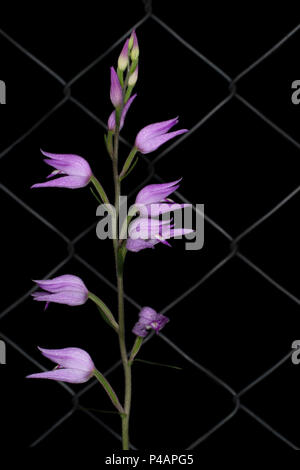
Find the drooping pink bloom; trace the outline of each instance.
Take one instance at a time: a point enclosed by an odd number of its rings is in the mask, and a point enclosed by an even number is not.
[[[123,128],[126,115],[132,103],[137,95],[138,94],[134,94],[127,102],[124,107],[122,111],[120,122],[120,130]],[[115,111],[113,111],[109,117],[108,122],[108,129],[113,132],[115,131],[115,124],[116,126],[115,117]]]
[[[60,176],[59,178],[55,178],[46,182],[32,185],[31,188],[50,187],[61,187],[71,189],[75,189],[84,187],[88,185],[92,177],[92,171],[88,162],[83,158],[77,155],[71,154],[57,154],[45,152],[41,150],[42,154],[47,157],[44,162],[56,169],[50,173],[47,178],[55,176]]]
[[[159,148],[163,144],[169,140],[181,134],[188,132],[187,128],[168,133],[171,128],[178,123],[178,118],[173,119],[169,120],[148,125],[141,130],[139,132],[136,137],[135,144],[136,148],[143,154],[147,154]]]
[[[146,337],[149,332],[152,328],[157,334],[165,325],[165,324],[169,322],[169,318],[161,314],[159,314],[153,309],[149,307],[143,307],[139,314],[139,321],[135,325],[132,332],[138,336],[142,337]]]
[[[123,94],[121,85],[119,79],[115,70],[112,66],[111,69],[111,78],[110,97],[111,101],[115,108],[119,108],[122,104],[123,100]]]
[[[157,219],[138,217],[129,225],[128,232],[129,236],[126,243],[126,247],[128,251],[137,252],[147,248],[154,248],[155,245],[160,242],[170,247],[171,246],[167,239],[187,234],[193,232],[193,229],[175,228],[170,221],[161,221]]]
[[[70,347],[62,349],[44,349],[39,347],[39,349],[43,355],[52,361],[57,364],[56,368],[50,371],[32,374],[27,376],[26,378],[35,378],[48,379],[65,382],[74,383],[86,383],[93,375],[95,368],[94,364],[89,354],[82,349],[74,347]]]
[[[167,197],[179,188],[179,183],[181,179],[172,182],[159,184],[151,184],[146,186],[138,193],[135,201],[135,205],[139,212],[142,217],[154,217],[164,213],[169,212],[191,206],[190,204],[180,204],[176,203]]]
[[[73,306],[83,305],[87,301],[89,292],[84,283],[79,277],[72,275],[64,275],[46,280],[34,280],[43,291],[37,291],[32,294],[34,300],[46,302],[46,308],[50,302],[51,302]]]

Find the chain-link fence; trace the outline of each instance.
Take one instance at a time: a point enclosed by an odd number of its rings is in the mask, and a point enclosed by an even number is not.
[[[228,95],[220,101],[184,135],[167,147],[153,160],[149,163],[146,181],[151,177],[158,182],[164,181],[157,172],[157,165],[170,152],[186,140],[191,138],[194,133],[234,100],[240,102],[247,112],[255,116],[256,121],[272,128],[284,140],[299,150],[300,144],[295,138],[271,120],[238,92],[239,81],[274,54],[300,30],[300,24],[287,34],[247,68],[234,77],[230,76],[196,49],[152,12],[151,1],[144,1],[145,13],[137,24],[133,24],[132,28],[139,28],[150,20],[158,25],[199,60],[204,63],[228,85]],[[228,247],[228,254],[181,294],[172,300],[161,312],[165,314],[197,290],[201,290],[204,284],[225,266],[237,258],[260,276],[263,281],[298,306],[300,299],[247,256],[240,250],[240,242],[257,229],[293,200],[300,190],[299,185],[237,236],[232,235],[207,215],[205,215],[205,222],[224,239]],[[174,350],[193,367],[219,386],[224,392],[232,397],[233,406],[231,411],[203,434],[196,436],[187,448],[194,449],[228,423],[239,413],[245,413],[290,448],[299,450],[298,444],[286,437],[285,433],[279,432],[244,403],[244,399],[247,394],[290,360],[291,351],[287,350],[283,357],[241,389],[236,389],[192,357],[163,333],[159,337],[168,347]],[[35,123],[1,152],[0,159],[8,155],[15,147],[20,145],[44,123],[70,102],[89,118],[105,129],[107,125],[93,113],[73,92],[74,85],[106,57],[111,52],[117,53],[124,40],[128,37],[129,31],[124,34],[92,63],[70,80],[66,81],[29,51],[11,37],[5,31],[0,30],[1,37],[54,78],[63,91],[64,97],[57,102]],[[50,277],[56,274],[65,264],[74,259],[95,275],[111,289],[116,290],[115,286],[104,274],[99,271],[87,260],[75,251],[76,244],[96,228],[94,223],[75,237],[70,237],[58,230],[53,224],[32,208],[5,185],[1,184],[1,191],[16,202],[25,211],[29,212],[50,230],[63,240],[68,250],[68,256],[61,260],[45,277]],[[76,410],[80,409],[80,403],[83,396],[94,387],[95,382],[91,382],[76,394],[68,385],[60,384],[70,394],[71,409],[37,437],[30,447],[35,447],[53,433],[65,422],[71,419]],[[45,370],[34,358],[11,338],[1,332],[1,337],[14,349],[41,370]],[[9,315],[30,296],[35,289],[31,289],[2,311],[0,315],[0,322]],[[120,435],[102,419],[88,409],[82,408],[82,411],[116,438],[120,440]],[[141,307],[136,300],[127,295],[128,302],[137,310]],[[119,360],[104,373],[109,377],[120,364]],[[177,190],[176,197],[183,202],[190,202]],[[131,149],[131,144],[122,138],[123,145]]]

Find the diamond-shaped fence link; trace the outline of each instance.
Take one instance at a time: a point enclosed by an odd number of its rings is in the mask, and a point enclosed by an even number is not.
[[[142,184],[150,178],[155,178],[158,182],[162,181],[155,169],[156,163],[192,134],[232,100],[237,100],[259,119],[272,128],[299,150],[300,144],[283,129],[279,127],[236,91],[237,83],[283,45],[300,29],[300,24],[291,31],[257,60],[235,77],[231,77],[191,45],[152,12],[152,1],[143,0],[145,11],[143,18],[113,44],[93,62],[67,82],[36,57],[28,50],[24,48],[4,31],[0,29],[0,35],[55,79],[61,86],[65,97],[57,102],[29,129],[21,135],[4,150],[0,154],[0,159],[28,137],[43,123],[68,102],[72,102],[86,115],[105,129],[107,125],[81,102],[72,95],[72,86],[90,70],[123,42],[133,28],[138,28],[150,18],[198,58],[214,70],[228,85],[228,95],[204,116],[188,133],[183,135],[164,150],[149,165],[149,173],[147,178]],[[284,357],[241,390],[235,390],[216,375],[191,357],[164,334],[160,334],[159,338],[178,353],[196,369],[200,371],[219,386],[232,397],[232,411],[205,433],[189,444],[188,449],[194,449],[211,436],[219,429],[224,426],[241,410],[284,443],[288,447],[299,451],[298,446],[271,426],[257,414],[243,404],[243,398],[247,392],[255,387],[283,365],[290,359],[291,351],[288,351]],[[228,254],[191,287],[167,305],[161,312],[165,314],[193,292],[198,289],[235,257],[239,259],[263,278],[265,282],[270,284],[297,305],[300,303],[299,299],[243,254],[238,243],[276,213],[300,192],[300,185],[274,207],[237,236],[233,237],[205,213],[205,221],[221,234],[228,243]],[[71,259],[74,258],[115,291],[117,287],[82,257],[75,252],[75,244],[96,227],[95,223],[72,239],[68,237],[1,183],[0,189],[4,192],[25,210],[35,217],[63,240],[68,249],[68,255],[49,272],[44,274],[45,278],[52,276]],[[80,406],[80,398],[95,385],[96,381],[92,381],[79,392],[75,393],[67,384],[59,383],[70,395],[70,410],[65,414],[31,444],[31,447],[35,447],[63,424],[67,420],[72,417],[76,410],[80,410],[102,427],[116,439],[121,440],[121,436],[109,426],[90,411]],[[1,333],[2,338],[25,358],[41,370],[45,370],[43,366],[39,363],[10,338]],[[9,314],[29,296],[36,289],[33,288],[0,313],[0,320]],[[103,374],[108,377],[120,364],[119,360]],[[140,305],[131,297],[125,296],[136,309],[140,309]],[[190,203],[178,190],[176,196],[184,202]],[[124,144],[131,148],[130,143],[122,139]],[[147,341],[151,340],[152,335],[148,336]],[[137,449],[132,444],[131,449]]]

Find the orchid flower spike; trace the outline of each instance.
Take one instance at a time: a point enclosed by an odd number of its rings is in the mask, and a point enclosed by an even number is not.
[[[174,237],[181,236],[193,232],[193,229],[175,228],[174,227],[169,220],[161,221],[157,219],[138,217],[129,225],[128,232],[129,236],[126,243],[126,247],[128,251],[137,252],[147,248],[154,248],[155,245],[160,242],[170,247],[172,246],[166,240]]]
[[[112,66],[111,68],[111,78],[110,97],[111,101],[115,108],[117,108],[121,107],[123,100],[123,94],[122,87],[120,83],[119,79],[115,70]]]
[[[57,364],[56,368],[50,371],[32,374],[27,376],[26,378],[40,378],[72,383],[85,383],[92,377],[95,369],[94,363],[88,353],[82,349],[74,347],[70,347],[62,349],[44,349],[39,347],[39,349],[43,355],[52,361]]]
[[[63,275],[52,279],[44,280],[35,280],[36,284],[45,291],[37,291],[32,294],[34,300],[46,302],[46,309],[49,303],[51,302],[73,306],[83,305],[87,301],[89,292],[84,283],[79,277],[72,275]]]
[[[187,207],[191,207],[191,204],[179,204],[174,202],[167,197],[179,188],[179,183],[181,179],[177,180],[172,182],[160,184],[151,184],[144,187],[137,195],[134,206],[138,209],[141,216],[144,217],[154,217],[158,216],[163,213],[169,212]]]
[[[187,128],[168,133],[171,128],[178,123],[178,117],[173,119],[169,120],[148,125],[138,132],[135,142],[135,147],[143,154],[147,154],[159,148],[163,144],[169,140],[181,134],[188,132]]]
[[[132,103],[137,95],[138,94],[135,94],[128,100],[124,107],[122,111],[120,122],[120,130],[123,128],[126,115]],[[115,111],[113,111],[109,117],[108,122],[108,130],[114,132],[116,124]]]
[[[149,307],[143,307],[139,314],[139,321],[135,325],[132,332],[138,336],[142,337],[146,337],[150,329],[154,329],[157,334],[165,325],[165,324],[169,322],[169,318],[161,314],[159,314],[153,309]]]
[[[51,187],[60,187],[72,189],[82,188],[88,185],[93,175],[89,163],[83,158],[77,155],[69,154],[56,154],[45,152],[41,150],[42,154],[47,157],[44,162],[56,169],[46,178],[54,176],[67,175],[42,183],[35,184],[30,188]]]

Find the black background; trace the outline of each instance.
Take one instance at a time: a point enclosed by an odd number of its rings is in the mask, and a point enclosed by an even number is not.
[[[68,242],[96,223],[96,203],[88,188],[76,191],[53,189],[29,190],[32,184],[43,180],[47,171],[38,149],[59,153],[77,153],[87,159],[111,196],[113,190],[110,163],[103,144],[104,125],[111,110],[109,95],[109,67],[116,64],[122,42],[66,89],[64,85],[94,61],[146,15],[143,1],[126,2],[72,4],[51,2],[51,6],[30,3],[0,14],[1,76],[7,87],[7,104],[1,107],[0,171],[1,191],[2,276],[0,334],[7,342],[7,365],[0,365],[1,447],[27,448],[73,408],[73,414],[34,447],[47,451],[62,445],[66,454],[75,447],[83,453],[92,448],[103,451],[119,448],[117,439],[100,425],[97,419],[119,432],[119,417],[92,411],[92,417],[80,409],[112,410],[104,393],[97,385],[74,401],[68,391],[53,381],[25,381],[25,375],[39,370],[30,357],[49,369],[52,365],[38,353],[36,345],[50,348],[76,346],[87,349],[100,371],[107,371],[119,358],[116,338],[91,304],[76,308],[51,304],[47,312],[28,295],[33,279],[41,279],[64,260],[64,264],[55,274],[73,273],[82,277],[89,288],[115,309],[113,254],[110,241],[98,241],[93,227],[74,243]],[[299,78],[298,58],[300,30],[237,82],[235,91],[229,80],[239,75],[298,25],[297,13],[287,6],[264,12],[259,4],[227,10],[213,4],[210,10],[193,2],[153,1],[153,13],[206,57],[198,57],[151,17],[137,29],[140,48],[140,63],[137,98],[128,115],[122,136],[132,143],[138,130],[149,123],[180,116],[180,126],[195,130],[189,136],[153,164],[161,150],[140,159],[137,169],[125,182],[123,192],[132,194],[145,182],[169,181],[183,176],[180,193],[193,204],[204,203],[206,215],[234,239],[299,186],[299,143],[299,109],[291,101],[291,83]],[[129,345],[133,338],[130,331],[137,318],[138,305],[150,305],[160,312],[204,277],[197,288],[166,312],[171,319],[163,334],[188,355],[239,393],[290,352],[292,342],[300,337],[299,302],[299,193],[236,245],[207,220],[205,226],[205,245],[201,251],[184,251],[184,242],[174,241],[172,250],[162,246],[127,256],[125,291],[137,304],[126,302]],[[134,393],[131,441],[138,449],[184,449],[225,419],[236,407],[231,393],[169,346],[163,338],[153,337],[140,353],[143,359],[176,365],[183,370],[134,364]],[[299,371],[289,359],[242,397],[242,404],[296,446],[300,446],[297,424],[299,420]],[[234,417],[197,447],[196,451],[224,446],[232,452],[238,447],[257,449],[289,448],[287,444],[241,408]],[[61,83],[6,37],[7,35],[62,77]],[[122,394],[122,371],[119,367],[109,376],[114,387]],[[241,100],[231,95],[234,91],[279,128],[279,132],[245,105]],[[64,98],[65,102],[16,144],[12,145]],[[271,283],[237,254],[241,253],[278,284]],[[195,129],[193,128],[224,100],[228,101]],[[223,70],[228,80],[210,66],[205,58]],[[207,274],[225,259],[226,263],[206,280]],[[121,159],[125,158],[129,148],[121,144]],[[79,102],[94,115],[94,120],[78,106]],[[77,394],[86,384],[70,387]],[[82,259],[95,269],[93,273]]]

